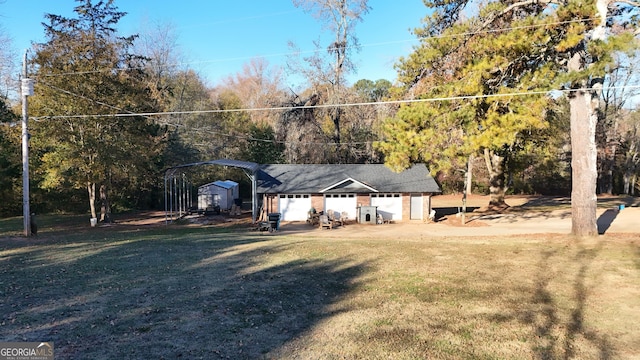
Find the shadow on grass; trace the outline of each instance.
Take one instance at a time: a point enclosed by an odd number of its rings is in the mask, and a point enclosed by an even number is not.
[[[532,347],[537,359],[572,359],[579,355],[575,353],[578,343],[582,344],[586,343],[597,351],[599,359],[611,359],[614,355],[614,348],[606,336],[588,328],[584,323],[584,319],[589,291],[586,281],[588,271],[592,262],[599,252],[599,246],[593,249],[580,248],[574,257],[577,267],[573,282],[573,295],[571,299],[573,303],[569,308],[570,317],[567,321],[562,320],[560,305],[554,300],[555,296],[550,284],[554,277],[552,263],[557,251],[546,251],[542,253],[539,265],[539,275],[535,287],[534,293],[529,303],[528,309],[520,316],[523,322],[534,325],[535,329],[535,341]],[[569,271],[568,268],[561,271]]]
[[[226,232],[212,233],[211,229],[177,229],[159,227],[132,232],[99,230],[63,235],[54,232],[36,239],[0,239],[0,337],[5,341],[54,341],[57,359],[74,358],[214,358],[255,359],[277,350],[285,343],[302,335],[323,319],[343,310],[332,306],[357,286],[357,280],[366,265],[352,263],[349,259],[300,256],[296,250],[297,243],[279,241],[277,237],[262,238],[240,233]]]

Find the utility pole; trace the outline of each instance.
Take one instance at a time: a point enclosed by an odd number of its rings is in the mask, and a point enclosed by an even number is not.
[[[28,96],[33,95],[33,81],[27,77],[27,51],[25,51],[23,65],[23,77],[21,81],[22,109],[22,153],[23,175],[23,213],[24,235],[27,237],[31,236],[31,219],[29,197],[29,148],[28,143],[29,139],[28,126]]]

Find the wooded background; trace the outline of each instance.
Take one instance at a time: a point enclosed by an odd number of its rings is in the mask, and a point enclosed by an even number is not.
[[[107,222],[109,212],[163,207],[163,170],[174,165],[224,158],[265,163],[384,163],[398,171],[418,162],[426,162],[446,193],[466,191],[491,194],[493,206],[503,205],[505,193],[569,195],[578,188],[586,189],[586,206],[590,207],[589,193],[634,194],[638,191],[640,128],[638,105],[638,2],[629,1],[526,1],[426,1],[423,26],[412,31],[420,41],[411,54],[396,63],[397,79],[363,79],[349,85],[345,77],[356,69],[350,58],[358,48],[356,24],[366,20],[367,0],[294,0],[294,4],[322,22],[335,39],[305,58],[297,55],[295,43],[286,67],[274,66],[258,57],[214,87],[208,87],[197,72],[183,64],[170,27],[161,25],[140,35],[118,34],[117,23],[124,15],[113,2],[78,1],[73,19],[47,13],[44,20],[45,42],[34,45],[28,61],[28,75],[35,80],[35,96],[29,97],[32,209],[37,212],[67,211],[91,213]],[[0,216],[21,214],[20,104],[10,94],[16,89],[20,72],[12,65],[9,36],[0,33],[0,69],[5,91],[0,103]],[[231,169],[212,167],[189,170],[194,184],[228,178],[244,182],[243,174]],[[283,77],[292,72],[307,79],[304,88],[286,88]]]

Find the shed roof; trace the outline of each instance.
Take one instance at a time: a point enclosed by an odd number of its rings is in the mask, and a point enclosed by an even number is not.
[[[224,180],[226,181],[220,180],[218,180],[213,182],[202,185],[199,188],[211,187],[212,186],[218,187],[226,189],[230,189],[235,187],[239,185],[239,184],[233,181],[229,180]]]
[[[399,173],[394,172],[383,164],[273,164],[262,166],[258,172],[257,193],[301,193],[344,192],[354,192],[369,193],[373,192],[390,193],[410,192],[417,193],[440,193],[441,189],[433,178],[424,164],[416,164],[404,171]]]

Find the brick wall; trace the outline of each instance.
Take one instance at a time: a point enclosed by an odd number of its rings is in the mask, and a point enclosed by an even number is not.
[[[324,210],[324,196],[320,194],[313,194],[315,195],[311,195],[311,206],[316,209],[317,212],[320,212]]]

